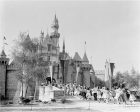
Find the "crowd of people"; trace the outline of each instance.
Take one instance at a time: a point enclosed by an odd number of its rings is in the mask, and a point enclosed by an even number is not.
[[[92,100],[100,102],[110,103],[109,102],[121,104],[122,103],[127,104],[128,102],[132,104],[134,104],[134,102],[136,99],[135,94],[134,96],[133,91],[131,91],[128,89],[127,89],[122,85],[123,86],[113,87],[110,91],[109,88],[104,87],[100,87],[88,88],[85,86],[76,85],[76,83],[73,84],[71,83],[67,84],[59,85],[56,86],[65,90],[65,95],[72,96],[77,96],[84,100]]]

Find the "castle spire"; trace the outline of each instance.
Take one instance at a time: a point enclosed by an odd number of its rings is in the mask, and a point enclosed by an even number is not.
[[[3,45],[2,49],[4,52],[5,48],[5,45],[8,45],[6,41],[6,37],[4,35],[3,40]]]
[[[56,16],[56,13],[54,19],[52,26],[52,27],[54,30],[54,32],[58,32],[59,26],[58,20]]]
[[[6,41],[6,37],[4,35],[3,40],[3,45],[2,50],[0,56],[2,58],[6,58],[5,49],[5,45],[8,45]]]
[[[84,45],[85,51],[86,54],[86,40],[85,43],[85,47]]]
[[[44,31],[41,30],[41,35],[44,35]]]
[[[85,52],[83,58],[83,63],[89,63],[89,61],[86,54],[86,40],[85,42]]]
[[[44,36],[44,31],[41,30],[40,37],[43,38]]]
[[[26,37],[26,40],[31,41],[31,39],[29,33],[28,33]]]
[[[85,63],[89,63],[89,61],[87,57],[86,53],[85,51],[83,58],[83,62]]]
[[[63,40],[63,53],[65,53],[65,40]]]
[[[40,43],[42,43],[44,38],[44,31],[41,30],[40,37]]]
[[[3,49],[0,55],[1,58],[6,58],[6,55],[4,49]]]
[[[59,42],[60,33],[58,33],[59,26],[57,16],[56,18],[56,13],[54,19],[52,26],[53,31],[50,36],[50,37],[53,41],[56,46],[58,46]]]

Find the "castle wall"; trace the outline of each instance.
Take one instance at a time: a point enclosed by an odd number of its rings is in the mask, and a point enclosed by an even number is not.
[[[78,75],[77,84],[82,86],[83,84],[83,76],[82,78],[83,74],[79,73]]]
[[[84,80],[84,84],[83,85],[87,86],[85,87],[90,87],[90,71],[88,70],[84,71],[83,70]]]
[[[9,71],[7,74],[7,98],[9,99],[13,99],[15,95],[17,89],[18,81],[16,77],[16,75],[18,71]]]
[[[74,77],[75,79],[74,74],[74,70],[72,66],[70,65],[68,65],[67,75],[66,79],[67,83],[71,83],[74,82]]]
[[[92,89],[95,85],[95,74],[91,74],[90,81],[90,86]]]
[[[0,95],[3,95],[5,98],[5,91],[6,87],[5,83],[6,79],[5,81],[6,75],[6,66],[5,65],[0,63]]]

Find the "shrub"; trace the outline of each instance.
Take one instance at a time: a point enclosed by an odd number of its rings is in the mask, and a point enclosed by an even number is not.
[[[6,99],[3,95],[0,95],[0,100],[2,101]]]
[[[66,103],[66,99],[64,97],[62,100],[61,98],[61,103],[64,103],[62,104]]]
[[[56,102],[56,100],[55,99],[51,99],[51,102]]]

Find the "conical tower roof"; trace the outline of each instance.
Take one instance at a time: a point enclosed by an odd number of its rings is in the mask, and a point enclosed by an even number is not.
[[[85,62],[89,63],[89,61],[87,57],[86,52],[85,53],[83,57],[83,62]]]
[[[56,24],[58,24],[58,20],[56,16],[56,15],[55,13],[54,22]]]
[[[57,31],[59,27],[58,18],[56,17],[56,13],[54,19],[52,26],[52,28],[57,29]]]
[[[5,51],[3,49],[0,56],[2,57],[6,57]]]
[[[29,42],[30,40],[31,42],[31,39],[29,34],[29,32],[26,36],[25,40]]]
[[[78,52],[75,52],[75,55],[73,59],[77,61],[82,61],[81,57],[79,56]]]
[[[49,33],[48,35],[48,31],[47,33],[46,38],[50,38]]]

